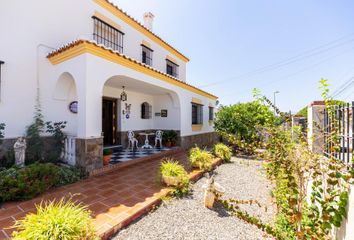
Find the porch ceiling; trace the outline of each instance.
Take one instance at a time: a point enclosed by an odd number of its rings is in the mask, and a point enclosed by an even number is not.
[[[124,85],[126,89],[126,90],[136,92],[154,95],[161,95],[169,93],[173,93],[173,92],[167,89],[162,88],[158,86],[154,85],[135,79],[124,76],[115,76],[111,78],[105,83],[105,86],[121,89]]]

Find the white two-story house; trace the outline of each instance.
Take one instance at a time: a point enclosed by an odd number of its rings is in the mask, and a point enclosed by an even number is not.
[[[100,168],[103,147],[107,145],[126,145],[127,131],[177,130],[181,147],[188,148],[195,144],[204,145],[212,143],[215,139],[215,135],[212,121],[217,97],[191,85],[187,82],[186,67],[189,59],[162,39],[152,31],[154,16],[150,13],[144,14],[143,25],[108,0],[35,0],[29,1],[11,0],[0,2],[0,66],[1,70],[0,89],[0,123],[6,123],[5,143],[24,135],[26,128],[33,120],[34,107],[38,98],[45,121],[67,121],[66,133],[76,139],[76,164],[83,166],[90,170]]]

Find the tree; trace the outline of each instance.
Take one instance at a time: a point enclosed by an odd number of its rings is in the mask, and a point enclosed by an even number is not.
[[[256,140],[260,140],[260,136],[259,132],[262,127],[272,124],[275,124],[276,118],[273,113],[268,107],[264,105],[259,101],[255,101],[251,102],[245,103],[240,103],[228,106],[222,106],[218,113],[216,115],[215,124],[215,128],[219,133],[224,134],[232,135],[238,139],[242,140],[248,143],[250,143]]]
[[[306,106],[302,108],[296,115],[303,116],[301,117],[306,117],[307,119],[308,106]],[[339,100],[329,100],[329,104],[332,105],[336,105],[338,106],[347,104],[346,102]]]
[[[28,164],[33,163],[37,161],[42,162],[43,160],[43,144],[44,146],[43,139],[40,137],[44,130],[44,125],[43,117],[40,106],[37,102],[34,115],[33,123],[27,127],[26,136],[27,143],[26,156],[26,164]]]

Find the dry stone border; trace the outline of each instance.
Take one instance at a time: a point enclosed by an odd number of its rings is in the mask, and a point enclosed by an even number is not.
[[[272,239],[266,235],[256,227],[228,214],[222,207],[218,205],[212,211],[203,206],[203,201],[204,193],[202,187],[205,183],[207,179],[203,178],[193,185],[193,194],[187,198],[181,199],[174,199],[164,203],[156,211],[145,216],[116,235],[113,239],[138,240],[172,239],[177,240],[187,239],[192,240],[210,239],[241,240],[251,240]],[[270,196],[271,184],[266,178],[264,174],[264,170],[260,161],[237,158],[233,158],[232,163],[219,166],[215,171],[215,181],[225,188],[226,192],[223,198],[233,198],[246,200],[251,199],[255,199],[263,206],[267,205],[269,209],[261,208],[254,206],[242,206],[242,209],[247,210],[250,214],[258,216],[265,222],[271,222],[273,218],[273,210],[271,206]]]

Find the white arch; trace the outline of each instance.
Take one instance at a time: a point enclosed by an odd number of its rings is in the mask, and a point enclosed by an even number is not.
[[[77,91],[76,82],[72,74],[68,72],[64,72],[60,74],[55,83],[54,89],[52,94],[53,98],[50,105],[51,106],[48,110],[48,119],[52,121],[66,121],[67,123],[66,127],[64,130],[65,133],[71,136],[77,136],[78,130],[78,114],[70,111],[69,106],[71,102],[78,101],[78,95]]]
[[[73,76],[69,73],[67,72],[63,72],[59,77],[56,83],[53,95],[54,100],[65,101],[72,100],[74,100],[69,98],[77,98],[77,91],[75,81]]]

